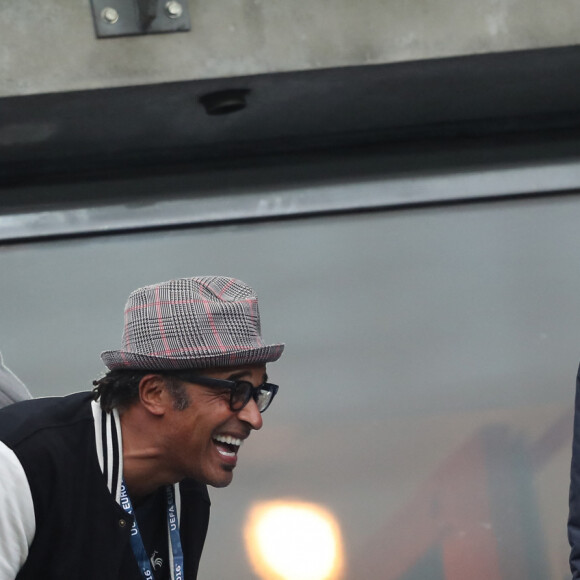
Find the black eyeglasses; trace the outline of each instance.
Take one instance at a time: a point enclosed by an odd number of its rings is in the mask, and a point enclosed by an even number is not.
[[[268,408],[278,391],[279,387],[274,384],[265,382],[255,387],[250,382],[242,380],[236,380],[236,381],[206,377],[194,375],[187,375],[179,373],[177,377],[188,382],[214,388],[228,389],[230,392],[230,398],[229,405],[231,410],[235,412],[239,411],[245,407],[252,397],[256,404],[261,414]]]

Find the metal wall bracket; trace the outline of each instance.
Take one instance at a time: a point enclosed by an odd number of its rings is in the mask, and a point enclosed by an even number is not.
[[[98,38],[190,31],[191,29],[188,0],[91,0],[92,11],[96,34]]]

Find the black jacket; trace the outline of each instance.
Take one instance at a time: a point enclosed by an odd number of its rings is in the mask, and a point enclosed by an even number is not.
[[[120,428],[117,413],[102,413],[97,403],[91,403],[91,393],[78,393],[67,397],[38,399],[17,403],[0,410],[0,547],[0,579],[7,580],[15,577],[19,580],[81,580],[142,580],[130,543],[131,517],[119,506],[119,489],[122,467]],[[206,486],[186,479],[175,488],[180,508],[180,531],[184,557],[185,580],[195,580],[209,520],[209,499]]]
[[[580,368],[578,374],[576,381],[575,409],[572,453],[571,476],[571,480],[569,500],[568,537],[571,548],[570,559],[570,565],[574,580],[580,579]]]

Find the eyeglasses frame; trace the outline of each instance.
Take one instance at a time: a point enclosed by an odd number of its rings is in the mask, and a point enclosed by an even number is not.
[[[231,412],[240,412],[249,402],[253,398],[257,405],[257,398],[260,391],[266,390],[272,394],[266,406],[262,410],[258,409],[262,415],[269,407],[274,399],[279,389],[278,385],[268,382],[264,382],[257,386],[253,386],[248,380],[234,380],[220,379],[198,375],[189,375],[176,372],[174,376],[180,380],[195,384],[212,388],[230,389],[230,397],[229,404]],[[234,395],[238,389],[238,385],[242,383],[250,385],[249,394],[241,406],[237,408],[234,404]]]

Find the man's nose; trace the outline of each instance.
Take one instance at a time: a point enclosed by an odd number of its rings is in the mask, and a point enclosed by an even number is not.
[[[257,430],[261,429],[263,423],[262,416],[258,408],[256,403],[253,398],[238,412],[238,418],[243,421],[247,422],[253,429]]]

